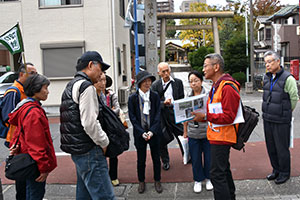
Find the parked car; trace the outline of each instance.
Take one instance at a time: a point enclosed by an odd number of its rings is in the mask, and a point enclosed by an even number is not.
[[[0,98],[3,97],[4,93],[5,93],[6,89],[12,85],[17,78],[18,80],[18,74],[14,72],[7,72],[1,76],[0,79]]]

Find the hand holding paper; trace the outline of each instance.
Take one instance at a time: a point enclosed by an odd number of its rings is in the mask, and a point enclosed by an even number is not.
[[[191,114],[195,116],[193,119],[193,121],[200,122],[204,120],[205,118],[205,113],[197,112],[192,112]]]

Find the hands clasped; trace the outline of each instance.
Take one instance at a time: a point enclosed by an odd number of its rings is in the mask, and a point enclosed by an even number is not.
[[[145,131],[142,135],[142,136],[146,141],[150,140],[153,135],[154,134],[150,131],[146,132]]]

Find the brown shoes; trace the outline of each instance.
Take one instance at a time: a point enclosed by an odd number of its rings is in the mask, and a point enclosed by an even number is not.
[[[162,190],[161,182],[159,181],[155,181],[154,185],[155,187],[155,191],[156,189],[157,193],[162,193],[163,189]]]
[[[145,189],[145,182],[139,182],[138,191],[140,193],[144,193]]]

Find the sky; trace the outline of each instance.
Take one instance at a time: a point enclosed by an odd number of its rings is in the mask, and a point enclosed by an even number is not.
[[[206,0],[207,4],[210,5],[226,5],[226,0]],[[299,4],[299,0],[280,0],[281,4],[285,5],[286,4],[294,5]],[[174,6],[175,12],[180,12],[179,6],[180,8],[181,2],[184,0],[174,0]],[[256,0],[252,0],[253,3]]]

